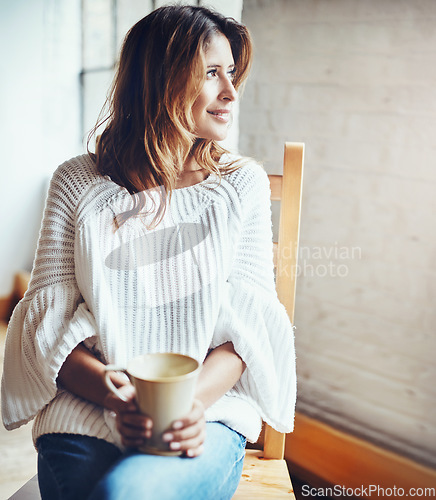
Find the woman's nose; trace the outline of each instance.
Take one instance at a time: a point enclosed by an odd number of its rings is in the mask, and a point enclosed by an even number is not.
[[[231,79],[228,77],[226,77],[223,83],[223,88],[221,93],[221,97],[222,99],[226,99],[231,101],[235,101],[237,97],[237,93]]]

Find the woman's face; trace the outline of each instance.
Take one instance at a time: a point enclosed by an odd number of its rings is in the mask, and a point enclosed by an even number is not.
[[[193,105],[192,111],[196,128],[195,135],[199,138],[213,140],[221,140],[225,139],[231,120],[231,113],[233,102],[236,100],[237,94],[232,82],[235,71],[235,67],[231,49],[228,39],[223,34],[216,34],[211,39],[205,55],[206,59],[207,71],[206,80],[199,95]]]

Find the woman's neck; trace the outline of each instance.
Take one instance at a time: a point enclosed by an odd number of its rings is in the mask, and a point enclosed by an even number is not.
[[[193,156],[189,156],[184,165],[182,171],[177,179],[175,189],[177,189],[190,186],[201,182],[208,176],[209,172],[205,169],[200,166],[197,162]]]
[[[195,158],[191,153],[186,160],[183,166],[182,172],[190,172],[200,170],[202,170],[202,168],[198,163]]]

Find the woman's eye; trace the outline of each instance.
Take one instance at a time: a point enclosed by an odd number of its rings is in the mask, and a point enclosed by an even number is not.
[[[234,68],[228,71],[228,73],[229,79],[232,80],[235,78],[236,72],[236,68]]]
[[[218,69],[216,68],[212,68],[207,71],[207,78],[215,78],[219,76],[218,73]],[[236,72],[236,68],[231,68],[227,73],[228,78],[232,81],[235,77]]]
[[[207,77],[213,77],[217,76],[217,69],[212,69],[207,71]]]

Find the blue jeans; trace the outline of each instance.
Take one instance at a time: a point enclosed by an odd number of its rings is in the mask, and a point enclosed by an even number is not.
[[[131,500],[139,499],[162,500],[199,500],[203,499],[226,500],[231,499],[238,485],[242,470],[246,441],[244,437],[220,423],[207,423],[207,434],[204,451],[199,457],[191,458],[147,455],[134,450],[123,453],[115,446],[103,440],[86,436],[66,434],[49,434],[41,436],[37,441],[38,455],[38,477],[42,500]]]

